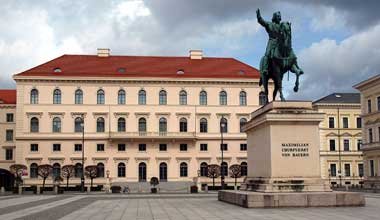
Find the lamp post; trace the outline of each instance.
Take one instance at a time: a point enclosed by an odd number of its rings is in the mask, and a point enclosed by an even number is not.
[[[223,191],[224,187],[224,178],[225,180],[224,171],[224,167],[223,169],[224,161],[224,154],[223,156],[224,151],[223,140],[223,135],[226,124],[225,123],[225,119],[223,115],[222,116],[220,123],[221,140],[221,188]]]
[[[81,127],[82,129],[82,166],[81,183],[81,192],[84,192],[85,181],[84,172],[84,116],[82,115]]]

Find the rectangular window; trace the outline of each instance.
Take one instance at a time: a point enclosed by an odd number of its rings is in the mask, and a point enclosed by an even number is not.
[[[349,146],[350,148],[350,141],[347,139],[342,140],[344,141],[344,151],[350,151]]]
[[[359,177],[363,177],[364,175],[364,168],[363,164],[358,164],[358,173]]]
[[[33,152],[38,152],[38,144],[31,144],[30,147],[30,151]]]
[[[53,144],[53,150],[54,152],[58,152],[61,151],[61,144]]]
[[[336,146],[335,148],[336,144],[335,146],[335,140],[331,139],[330,141],[329,139],[329,147],[330,151],[336,151]]]
[[[369,130],[368,128],[368,135],[369,143],[372,143],[373,141],[373,135],[371,127]]]
[[[146,151],[146,144],[139,144],[139,151],[144,152]]]
[[[167,151],[167,144],[159,144],[159,151]]]
[[[359,139],[357,141],[357,150],[360,151],[362,146],[362,141],[363,140]]]
[[[345,176],[347,177],[351,176],[350,164],[344,164]]]
[[[74,151],[75,151],[77,152],[82,151],[82,144],[75,144],[74,147]]]
[[[200,144],[200,151],[208,151],[208,144]]]
[[[377,98],[377,110],[380,111],[380,96],[378,97]]]
[[[348,128],[348,117],[343,117],[342,121],[343,119],[343,128]]]
[[[6,141],[13,141],[13,130],[6,130]]]
[[[336,164],[330,164],[330,174],[332,177],[336,177],[336,173],[337,175],[336,170]]]
[[[12,113],[7,113],[6,116],[6,121],[9,122],[14,122],[14,114]]]
[[[6,149],[5,152],[5,160],[13,160],[13,149]]]
[[[362,121],[361,117],[357,117],[356,120],[356,127],[358,128],[362,128]]]
[[[369,161],[370,165],[370,176],[373,177],[375,176],[374,161],[375,160],[371,160]]]
[[[118,144],[118,151],[126,151],[126,145],[124,144]]]
[[[180,151],[187,151],[187,146],[188,148],[187,144],[180,144]]]
[[[240,151],[247,151],[247,144],[243,143],[245,144],[240,144]]]
[[[97,144],[97,151],[102,151],[100,152],[104,151],[104,144]]]
[[[223,151],[221,150],[225,151],[228,151],[228,145],[224,143],[225,144],[220,144],[220,150]]]
[[[371,113],[372,107],[371,108],[372,104],[371,106],[371,100],[368,100],[367,103],[367,112],[370,113]]]
[[[335,126],[335,121],[334,117],[329,117],[329,128],[334,128]]]

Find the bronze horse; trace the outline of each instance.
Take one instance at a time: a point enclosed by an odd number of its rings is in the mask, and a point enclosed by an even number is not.
[[[293,52],[292,48],[291,39],[291,24],[288,22],[282,22],[280,27],[280,31],[281,30],[277,39],[277,45],[278,45],[275,49],[273,58],[269,58],[268,74],[263,74],[260,80],[260,86],[263,85],[266,98],[266,103],[268,103],[268,83],[269,79],[272,79],[274,83],[273,100],[274,101],[278,91],[280,94],[281,101],[286,101],[283,95],[282,86],[282,82],[284,74],[289,71],[293,72],[296,76],[296,80],[294,88],[293,87],[294,92],[297,92],[299,88],[299,76],[303,74],[303,70],[298,66],[297,62],[297,58]],[[263,69],[263,59],[261,59],[260,65],[260,69]]]

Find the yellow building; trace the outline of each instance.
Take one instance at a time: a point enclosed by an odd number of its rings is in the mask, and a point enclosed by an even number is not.
[[[60,174],[62,166],[72,164],[76,166],[76,175],[70,183],[80,184],[82,154],[84,149],[84,166],[97,165],[100,176],[94,180],[95,184],[105,185],[108,173],[110,183],[133,186],[139,189],[148,188],[146,182],[152,177],[157,177],[163,182],[159,187],[175,190],[197,179],[199,184],[210,184],[213,180],[207,177],[207,164],[222,164],[227,184],[232,185],[235,180],[228,177],[228,167],[234,164],[242,165],[243,177],[247,172],[246,134],[241,131],[241,126],[250,119],[250,113],[260,107],[265,99],[258,84],[259,78],[258,70],[232,58],[204,58],[201,51],[191,51],[189,57],[112,56],[107,49],[99,49],[97,55],[65,55],[14,76],[17,88],[16,138],[17,144],[15,156],[16,163],[25,164],[28,168],[28,176],[24,176],[24,184],[29,185],[40,184],[41,181],[37,175],[37,166],[41,164],[52,164],[54,177]],[[221,146],[221,122],[226,125],[223,129],[224,142]],[[47,184],[53,184],[53,178],[48,178]],[[169,185],[174,182],[185,184]],[[220,185],[220,177],[215,181]],[[81,132],[84,123],[84,133]],[[222,158],[221,147],[224,153]]]
[[[362,184],[363,176],[363,160],[361,148],[362,144],[361,119],[360,113],[361,115],[360,93],[334,93],[313,102],[313,106],[317,111],[325,113],[325,117],[324,121],[320,123],[320,149],[321,171],[322,178],[334,185],[353,185]]]
[[[380,75],[376,75],[354,86],[361,94],[361,101],[362,107],[361,109],[363,121],[363,126],[362,130],[363,134],[363,143],[364,169],[365,169],[364,174],[365,178],[364,182],[365,186],[369,188],[380,187]]]

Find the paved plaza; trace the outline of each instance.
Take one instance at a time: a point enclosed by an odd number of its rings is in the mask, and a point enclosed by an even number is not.
[[[380,194],[366,194],[366,200],[367,204],[365,207],[329,208],[292,208],[270,209],[248,209],[228,204],[218,201],[216,195],[209,194],[207,195],[159,195],[155,196],[147,195],[61,195],[57,196],[53,195],[29,196],[4,196],[0,197],[0,220],[25,219],[55,219],[70,220],[89,219],[93,220],[98,219],[167,219],[179,220],[186,219],[205,219],[209,220],[226,219],[292,219],[332,219],[336,220],[343,219],[378,219],[380,206]]]

